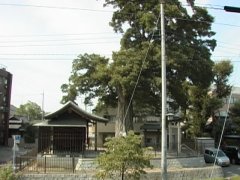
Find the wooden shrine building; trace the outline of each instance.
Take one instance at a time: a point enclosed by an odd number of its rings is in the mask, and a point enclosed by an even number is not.
[[[89,144],[89,125],[98,123],[96,122],[107,123],[108,119],[103,118],[89,113],[81,109],[78,105],[71,101],[70,101],[63,106],[63,107],[56,111],[45,116],[45,120],[42,122],[34,125],[39,127],[38,136],[38,152],[40,153],[53,154],[57,154],[61,153],[65,154],[80,153],[84,151]],[[95,148],[96,150],[96,145]]]

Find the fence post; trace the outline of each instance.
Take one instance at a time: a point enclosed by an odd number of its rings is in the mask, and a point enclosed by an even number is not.
[[[22,168],[21,164],[22,164],[21,156],[19,156],[19,171],[23,170],[22,169],[21,166]]]
[[[44,173],[46,173],[46,156],[44,156]]]
[[[82,146],[82,150],[83,152],[82,153],[84,158],[85,154],[85,144],[83,142]]]
[[[72,161],[72,171],[74,174],[75,170],[75,158],[73,154]]]

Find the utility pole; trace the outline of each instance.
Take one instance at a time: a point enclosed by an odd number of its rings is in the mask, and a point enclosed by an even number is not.
[[[162,122],[161,129],[162,133],[161,142],[161,168],[162,180],[167,180],[167,157],[166,159],[167,151],[167,145],[166,126],[166,85],[166,64],[165,45],[165,35],[164,10],[164,5],[162,1],[161,2],[160,6],[161,16],[161,61],[162,79]]]
[[[43,90],[42,97],[42,120],[44,120],[44,92]]]

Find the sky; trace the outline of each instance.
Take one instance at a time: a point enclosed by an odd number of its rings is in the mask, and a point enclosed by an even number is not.
[[[48,0],[0,0],[0,66],[5,67],[13,76],[11,104],[17,106],[32,101],[43,107],[44,111],[49,112],[53,112],[62,106],[60,102],[63,95],[60,88],[63,83],[67,83],[71,72],[72,60],[76,58],[78,54],[89,53],[96,53],[110,58],[113,51],[119,50],[121,35],[114,33],[112,27],[109,26],[113,11],[112,7],[103,7],[104,0]],[[227,59],[231,60],[235,70],[230,78],[230,84],[234,86],[240,86],[240,55],[239,48],[240,44],[238,36],[240,35],[240,14],[222,11],[224,5],[231,6],[240,7],[240,1],[232,0],[196,0],[196,5],[203,6],[207,6],[210,14],[215,18],[215,22],[212,27],[216,34],[214,37],[217,41],[217,46],[212,56],[213,60],[218,61],[223,59]],[[80,107],[90,111],[92,107],[85,107],[83,104],[83,96],[77,100]]]

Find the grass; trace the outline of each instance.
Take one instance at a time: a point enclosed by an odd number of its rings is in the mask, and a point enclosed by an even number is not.
[[[234,176],[229,179],[231,180],[240,180],[240,176]]]

